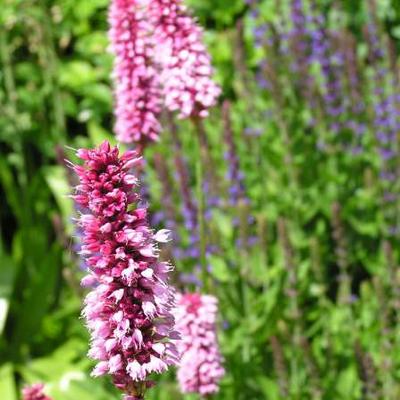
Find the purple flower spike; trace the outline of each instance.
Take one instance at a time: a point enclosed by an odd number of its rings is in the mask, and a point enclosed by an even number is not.
[[[132,190],[138,188],[138,182],[135,176],[129,173],[131,167],[141,162],[134,151],[128,151],[120,156],[117,146],[112,148],[107,141],[94,150],[81,149],[76,153],[84,162],[84,166],[73,166],[81,182],[76,188],[77,194],[73,196],[74,200],[87,209],[89,213],[80,215],[78,224],[82,227],[84,233],[81,253],[85,258],[89,271],[89,278],[96,280],[97,286],[86,296],[83,314],[91,334],[91,346],[88,354],[92,358],[99,361],[92,373],[93,377],[110,373],[115,385],[126,393],[129,398],[141,399],[146,388],[153,384],[147,380],[150,373],[161,373],[177,362],[178,355],[173,340],[179,336],[173,331],[174,319],[171,311],[174,301],[174,291],[168,284],[168,274],[173,268],[167,263],[159,261],[157,242],[165,242],[169,240],[169,233],[165,229],[153,234],[146,221],[147,208],[137,208],[141,197]]]

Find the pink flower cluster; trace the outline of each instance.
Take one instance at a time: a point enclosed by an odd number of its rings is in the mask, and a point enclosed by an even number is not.
[[[151,15],[154,20],[157,51],[156,56],[157,61],[161,67],[161,75],[166,107],[172,111],[178,111],[181,118],[193,116],[204,117],[208,115],[208,108],[214,105],[220,93],[220,89],[211,78],[213,72],[209,55],[203,41],[203,31],[193,18],[188,13],[181,0],[153,0],[150,5]]]
[[[79,217],[79,224],[84,232],[81,252],[90,271],[88,276],[83,279],[82,285],[96,283],[94,289],[86,296],[83,314],[91,334],[91,346],[88,356],[99,361],[92,373],[95,377],[107,373],[112,375],[114,384],[126,393],[128,399],[142,398],[145,389],[151,385],[147,380],[148,375],[153,372],[161,373],[178,361],[178,355],[173,340],[178,338],[178,334],[174,331],[174,318],[171,312],[174,300],[174,292],[167,282],[168,274],[172,268],[168,263],[159,261],[157,242],[165,242],[169,240],[169,231],[163,230],[153,234],[146,221],[146,208],[136,208],[140,196],[132,190],[138,186],[137,178],[128,171],[140,162],[134,151],[128,151],[120,156],[117,146],[112,148],[108,142],[104,142],[98,148],[91,150],[82,149],[77,152],[78,157],[85,161],[83,166],[73,166],[80,180],[74,200],[90,212]]]
[[[177,306],[174,312],[176,321],[176,328],[181,335],[181,339],[178,343],[178,350],[181,355],[181,360],[178,372],[178,379],[182,393],[198,393],[204,396],[212,394],[217,392],[219,388],[218,383],[225,373],[222,363],[222,358],[219,350],[216,332],[216,317],[218,305],[217,300],[214,296],[208,295],[202,295],[197,294],[186,294],[178,296],[177,302]]]
[[[204,117],[208,115],[208,108],[215,104],[220,93],[220,89],[211,78],[213,71],[208,53],[203,41],[203,31],[188,13],[181,0],[112,0],[109,12],[111,50],[115,55],[113,76],[115,87],[116,108],[115,113],[116,119],[115,130],[119,141],[128,143],[135,142],[143,146],[148,142],[157,140],[161,128],[158,120],[162,103],[171,111],[178,111],[181,118],[192,117]]]
[[[109,22],[110,26],[109,35],[111,43],[111,49],[115,56],[113,76],[115,84],[115,97],[116,101],[115,112],[116,118],[115,131],[119,141],[127,143],[135,142],[143,145],[145,142],[157,140],[161,128],[158,118],[161,108],[161,95],[157,72],[154,67],[153,58],[154,51],[152,29],[146,10],[147,10],[147,0],[112,0],[109,11]]]
[[[47,396],[43,393],[44,385],[41,383],[37,383],[30,386],[27,386],[22,389],[22,400],[51,400],[51,398]]]

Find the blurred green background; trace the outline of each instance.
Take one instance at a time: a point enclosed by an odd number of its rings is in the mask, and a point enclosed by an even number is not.
[[[213,58],[216,80],[223,86],[222,100],[230,100],[234,139],[249,203],[229,204],[226,153],[222,107],[216,107],[205,122],[214,177],[221,182],[218,206],[212,207],[206,220],[207,244],[219,247],[208,256],[213,292],[220,300],[220,339],[227,374],[215,399],[335,399],[400,399],[400,330],[399,324],[400,291],[398,231],[387,230],[398,226],[398,198],[390,205],[382,201],[382,193],[400,194],[397,182],[381,183],[382,163],[375,138],[374,111],[378,101],[372,88],[376,66],[368,56],[368,44],[363,33],[371,19],[367,1],[303,1],[327,18],[326,30],[350,32],[354,39],[361,93],[367,108],[358,116],[367,127],[361,156],[348,151],[350,131],[332,134],[323,107],[310,105],[301,88],[302,76],[281,61],[300,56],[292,49],[282,56],[268,42],[257,45],[257,27],[267,24],[273,43],[291,23],[292,1],[266,0],[253,5],[242,0],[187,0],[205,31],[205,38]],[[86,356],[88,335],[79,316],[83,291],[79,286],[80,262],[74,251],[73,205],[68,196],[73,179],[63,164],[64,157],[75,159],[71,149],[99,144],[104,138],[112,141],[113,107],[110,73],[113,59],[107,51],[107,0],[1,0],[0,21],[0,399],[18,400],[21,385],[41,381],[54,400],[116,399],[120,396],[107,379],[93,379],[89,375],[92,364]],[[160,155],[170,180],[173,199],[180,204],[179,185],[174,162],[177,152],[168,122],[159,143],[148,149],[145,155],[148,166],[144,180],[153,214],[162,210],[165,192],[153,160]],[[400,1],[378,0],[375,18],[384,41],[391,39],[391,60],[387,54],[380,63],[392,64],[384,72],[381,86],[393,96],[400,95],[400,87],[384,79],[396,79],[400,40]],[[178,121],[177,128],[194,195],[203,192],[195,173],[201,162],[194,125]],[[172,370],[149,393],[148,399],[197,399],[179,394]],[[186,248],[189,243],[179,208],[173,212],[181,238],[171,246]],[[177,272],[191,273],[195,263],[189,259],[176,259]],[[264,87],[256,77],[263,72],[271,79],[271,71],[278,83]],[[308,66],[319,87],[321,69]],[[338,95],[348,99],[350,88],[345,88]],[[350,111],[340,117],[345,121],[355,117]],[[398,174],[398,156],[392,169]],[[320,137],[325,139],[323,150],[319,144]],[[254,237],[254,244],[242,243]]]

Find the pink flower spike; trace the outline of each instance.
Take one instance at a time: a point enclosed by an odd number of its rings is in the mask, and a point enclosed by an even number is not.
[[[152,32],[152,26],[146,13],[147,0],[112,0],[109,10],[109,22],[110,26],[109,35],[111,43],[110,48],[115,57],[114,64],[113,77],[115,89],[115,115],[116,119],[115,130],[118,140],[125,143],[136,143],[143,146],[150,142],[158,140],[161,127],[158,119],[161,109],[161,96],[160,85],[158,81],[158,74],[153,64],[154,46]]]
[[[180,118],[195,117],[207,117],[209,108],[215,105],[221,92],[220,88],[212,79],[212,70],[210,56],[203,42],[203,31],[192,16],[190,16],[181,0],[152,0],[150,4],[150,13],[155,29],[156,47],[155,58],[161,69],[160,77],[163,87],[166,107],[171,111],[178,111]]]
[[[76,189],[87,205],[87,214],[81,215],[78,223],[83,231],[83,252],[90,273],[83,280],[83,284],[94,283],[93,290],[87,294],[82,312],[91,335],[91,345],[88,355],[99,362],[92,372],[92,376],[111,375],[116,386],[133,398],[141,399],[145,388],[151,386],[151,381],[147,381],[151,372],[160,373],[177,363],[176,350],[173,340],[178,335],[174,331],[174,318],[171,310],[174,305],[174,292],[168,283],[168,273],[173,267],[159,262],[157,244],[153,232],[146,221],[147,209],[137,208],[139,197],[134,191],[139,185],[136,178],[131,180],[130,167],[136,158],[136,153],[130,152],[120,156],[118,149],[104,142],[99,148],[91,150],[80,150],[79,154],[84,155],[84,163],[82,168],[76,169],[80,181]],[[167,344],[169,351],[161,351]],[[163,333],[157,328],[163,324]]]
[[[47,396],[43,393],[44,385],[41,383],[36,383],[32,385],[24,387],[22,390],[22,400],[52,400],[51,398]]]
[[[220,353],[217,339],[216,328],[217,300],[214,296],[208,295],[202,295],[197,294],[185,294],[178,297],[178,303],[174,312],[176,320],[176,327],[182,338],[178,343],[178,350],[181,355],[181,359],[177,375],[180,387],[182,393],[197,393],[203,396],[209,395],[218,392],[219,388],[218,384],[225,373],[222,363],[222,357]]]

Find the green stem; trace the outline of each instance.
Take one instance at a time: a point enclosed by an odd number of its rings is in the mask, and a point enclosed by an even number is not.
[[[261,214],[257,216],[257,229],[259,246],[260,254],[260,264],[261,266],[260,271],[268,268],[268,255],[267,253],[268,249],[267,226],[267,221],[264,215]],[[269,286],[269,280],[268,271],[266,271],[266,276],[264,286],[264,290],[267,290]]]
[[[51,21],[51,17],[48,13],[48,8],[43,0],[41,3],[42,7],[42,17],[44,42],[43,53],[42,55],[46,61],[46,73],[44,78],[51,87],[53,111],[54,124],[56,132],[54,134],[58,141],[65,136],[66,128],[64,108],[60,89],[58,79],[58,66],[57,68],[58,61],[56,49],[54,45],[53,33],[53,29]]]
[[[238,204],[239,218],[239,225],[241,245],[239,249],[240,269],[240,273],[239,277],[240,281],[240,287],[242,299],[242,306],[245,320],[251,315],[250,302],[250,293],[249,282],[251,278],[250,275],[249,267],[248,238],[248,208],[244,201],[240,200]],[[250,362],[251,355],[250,344],[250,340],[244,340],[242,350],[243,360],[244,364]],[[247,337],[251,337],[250,332],[247,332]]]
[[[11,59],[7,43],[6,34],[6,30],[0,30],[0,53],[1,61],[3,66],[4,82],[7,95],[9,103],[12,107],[13,114],[16,114],[16,102],[17,98],[16,89],[15,83],[13,75]]]
[[[202,279],[204,287],[205,292],[209,294],[210,286],[210,278],[209,274],[207,270],[206,251],[205,223],[204,218],[204,204],[203,181],[203,169],[201,157],[197,161],[196,169],[197,185],[198,212],[197,216],[198,218],[198,225],[200,245],[200,261],[202,270]]]

